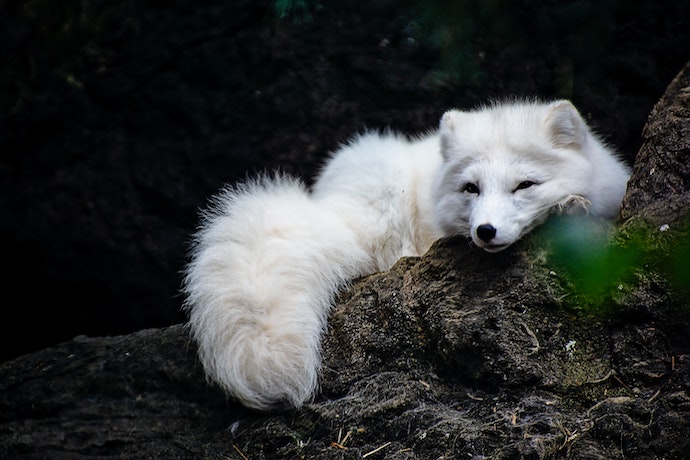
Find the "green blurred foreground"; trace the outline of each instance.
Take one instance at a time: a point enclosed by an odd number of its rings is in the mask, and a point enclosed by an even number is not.
[[[567,297],[563,299],[565,304],[586,313],[599,314],[613,313],[623,304],[622,300],[639,286],[652,284],[663,285],[684,300],[690,299],[690,222],[686,221],[683,225],[651,227],[641,224],[622,228],[611,238],[610,229],[601,222],[586,218],[564,218],[548,223],[543,230],[551,244],[551,254],[550,259],[566,282]]]

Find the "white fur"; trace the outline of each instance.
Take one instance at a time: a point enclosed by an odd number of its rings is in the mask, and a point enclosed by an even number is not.
[[[545,220],[549,213],[575,203],[588,205],[591,213],[614,218],[624,194],[629,171],[589,130],[577,111],[567,100],[552,103],[514,102],[469,112],[450,111],[443,115],[439,132],[412,141],[394,134],[367,133],[352,140],[333,155],[309,193],[299,181],[282,176],[265,177],[222,191],[204,215],[184,281],[191,330],[199,345],[199,355],[208,376],[249,408],[265,409],[284,404],[298,407],[312,397],[317,388],[321,359],[321,340],[335,294],[351,279],[390,268],[400,257],[422,255],[438,237],[460,234],[471,238],[490,253],[506,248]]]
[[[445,235],[470,235],[474,243],[488,251],[495,252],[506,248],[545,220],[552,211],[574,202],[587,203],[591,214],[611,218],[617,215],[625,190],[630,171],[588,128],[576,109],[567,100],[547,104],[536,103],[497,105],[473,112],[450,111],[444,114],[440,127],[443,164],[437,174],[433,196],[436,220]],[[487,225],[495,229],[495,236],[487,241],[478,235],[479,227]],[[535,184],[524,188],[519,186],[526,181]],[[477,189],[467,192],[468,184]]]

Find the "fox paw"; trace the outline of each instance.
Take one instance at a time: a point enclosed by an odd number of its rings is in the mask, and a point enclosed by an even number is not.
[[[554,208],[554,213],[561,215],[586,215],[589,213],[589,209],[591,205],[591,201],[582,196],[576,195],[570,195],[570,196],[558,203]]]

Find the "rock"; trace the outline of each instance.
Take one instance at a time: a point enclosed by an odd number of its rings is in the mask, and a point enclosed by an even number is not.
[[[324,340],[324,368],[321,394],[311,403],[296,411],[266,413],[250,412],[225,399],[218,389],[206,384],[186,331],[182,325],[109,338],[80,338],[0,365],[0,457],[19,459],[52,458],[285,458],[387,458],[391,459],[480,458],[506,459],[521,458],[682,458],[690,448],[690,349],[689,297],[676,294],[657,265],[645,265],[618,287],[610,286],[592,299],[612,307],[604,312],[584,310],[556,253],[549,225],[498,255],[487,255],[461,239],[439,240],[424,257],[401,259],[390,271],[364,277],[343,293],[331,317],[330,328]],[[612,246],[624,248],[637,223],[649,218],[682,223],[687,208],[670,200],[687,194],[687,170],[660,169],[664,174],[652,174],[656,193],[651,195],[644,168],[665,164],[667,138],[684,140],[671,152],[688,152],[688,138],[673,137],[689,128],[673,107],[684,99],[672,96],[687,67],[655,108],[646,139],[626,199],[626,221]],[[564,225],[575,225],[574,217],[564,217]],[[667,236],[657,230],[654,243]]]
[[[202,458],[203,450],[199,441],[224,430],[232,413],[222,393],[207,385],[184,327],[180,325],[162,329],[144,330],[130,335],[107,338],[78,337],[73,340],[0,365],[0,459],[39,458],[64,459],[94,456],[134,458]]]
[[[653,108],[643,132],[644,143],[637,156],[634,171],[629,184],[629,189],[622,206],[621,214],[624,219],[639,217],[659,225],[670,224],[678,218],[686,216],[690,210],[690,69],[687,65],[674,79],[661,99]]]

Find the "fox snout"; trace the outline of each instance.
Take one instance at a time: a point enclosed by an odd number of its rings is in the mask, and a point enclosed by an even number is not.
[[[498,230],[495,226],[490,223],[483,223],[478,226],[473,233],[472,237],[475,244],[488,252],[498,252],[510,246],[510,243],[502,243],[496,244],[496,238]]]
[[[495,227],[489,223],[485,224],[479,225],[476,232],[479,239],[488,243],[495,237],[497,231]]]

